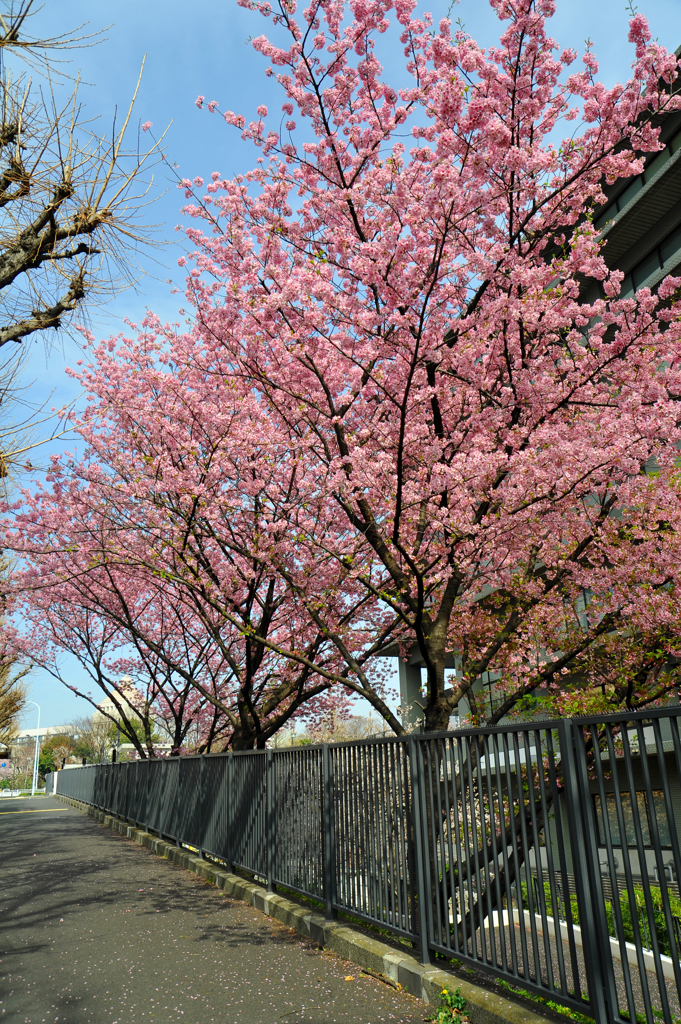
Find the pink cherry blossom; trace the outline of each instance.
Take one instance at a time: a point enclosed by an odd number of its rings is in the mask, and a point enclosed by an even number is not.
[[[8,513],[3,545],[24,558],[12,596],[31,624],[17,641],[48,667],[68,648],[109,683],[126,657],[145,686],[145,700],[164,705],[182,733],[188,706],[232,746],[261,745],[290,718],[344,708],[349,692],[367,699],[397,733],[403,729],[388,705],[378,653],[418,654],[426,666],[425,725],[442,729],[463,696],[476,716],[495,721],[537,696],[554,712],[643,705],[663,699],[678,684],[666,666],[681,648],[678,602],[681,532],[677,453],[681,440],[681,304],[676,281],[622,299],[620,273],[611,271],[591,214],[605,202],[608,184],[641,172],[646,155],[658,152],[660,117],[680,106],[668,86],[678,77],[677,60],[652,40],[639,15],[629,23],[636,50],[631,79],[610,89],[598,82],[596,54],[558,50],[546,30],[546,0],[491,1],[501,23],[500,46],[483,49],[447,21],[414,16],[413,0],[333,1],[297,14],[284,2],[276,9],[277,37],[254,39],[283,93],[283,107],[309,129],[299,144],[229,111],[224,118],[257,148],[253,171],[229,180],[214,174],[207,197],[186,208],[192,252],[185,290],[194,317],[184,333],[150,315],[130,335],[91,346],[91,362],[75,374],[91,398],[75,424],[86,454],[56,461],[48,480]],[[378,56],[390,16],[398,21],[406,57],[399,88],[387,81]],[[489,672],[501,701],[493,712],[476,701],[472,686]]]

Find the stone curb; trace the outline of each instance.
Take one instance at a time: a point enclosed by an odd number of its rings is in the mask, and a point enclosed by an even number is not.
[[[339,922],[334,922],[256,884],[251,883],[188,851],[130,825],[125,821],[77,800],[55,793],[57,799],[89,815],[107,827],[118,832],[159,856],[192,872],[221,889],[229,896],[239,899],[362,968],[381,974],[398,983],[409,993],[432,1005],[437,1005],[442,990],[460,991],[467,1001],[466,1012],[472,1024],[546,1024],[548,1018],[481,986],[420,963],[414,958],[370,937],[366,936]]]

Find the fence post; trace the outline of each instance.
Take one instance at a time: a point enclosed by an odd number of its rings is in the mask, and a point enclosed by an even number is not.
[[[427,847],[427,832],[424,811],[425,805],[423,779],[421,768],[421,753],[417,737],[412,734],[408,738],[411,773],[411,786],[417,898],[418,928],[421,950],[421,961],[425,966],[432,963],[429,942],[428,913],[427,909],[430,896],[427,884],[426,868],[424,852]]]
[[[144,822],[144,828],[146,833],[149,834],[149,828],[148,824],[149,818],[149,797],[151,764],[152,764],[151,758],[147,757],[147,766],[145,774],[146,779],[145,784]]]
[[[322,767],[323,789],[322,798],[324,833],[324,890],[326,905],[326,920],[333,920],[337,919],[337,911],[334,906],[337,902],[335,833],[334,822],[334,790],[333,767],[330,748],[326,743],[322,748]]]
[[[268,892],[275,892],[274,880],[276,867],[276,792],[274,755],[272,750],[266,750],[266,843]]]
[[[204,793],[205,787],[205,755],[201,753],[200,765],[199,788],[199,858],[204,859],[205,820],[205,814],[204,803],[205,797]]]
[[[141,807],[140,797],[141,781],[141,767],[143,763],[142,761],[136,761],[134,764],[135,784],[134,793],[134,812],[133,816],[135,829],[139,829],[140,820],[139,815]]]
[[[578,752],[576,746],[584,741],[576,739],[576,730],[582,731],[581,727],[569,720],[561,720],[558,724],[560,752],[578,909],[583,945],[589,1000],[596,1024],[608,1024],[619,1016],[612,972],[604,958],[603,951],[609,949],[609,938],[603,898],[599,899],[600,871],[594,873],[594,856],[598,866],[597,837],[592,832],[590,816],[591,798],[584,751]]]
[[[230,750],[227,759],[227,812],[226,816],[227,820],[227,838],[225,846],[225,858],[228,871],[233,873],[233,855],[234,847],[232,834],[234,819],[234,788],[233,751]]]
[[[182,758],[178,755],[177,764],[178,762],[177,777],[177,781],[175,795],[175,812],[174,817],[175,843],[176,847],[181,847],[180,837],[179,820],[181,801],[181,770]]]

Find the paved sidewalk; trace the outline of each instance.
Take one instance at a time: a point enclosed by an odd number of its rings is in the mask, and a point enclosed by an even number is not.
[[[51,797],[11,799],[0,803],[0,1024],[134,1024],[140,1022],[198,1024],[365,1024],[421,1022],[428,1014],[426,1004],[360,974],[357,967],[323,952],[247,905],[233,900],[195,876],[156,857]]]

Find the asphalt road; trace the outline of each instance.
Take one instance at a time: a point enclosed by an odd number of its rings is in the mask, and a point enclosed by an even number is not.
[[[51,797],[0,800],[0,1023],[25,1024],[129,1024],[136,1022],[199,1024],[365,1024],[417,1022],[427,1016],[425,1004],[361,974],[358,968],[315,947],[247,905],[231,899],[196,876],[166,862]]]

